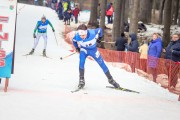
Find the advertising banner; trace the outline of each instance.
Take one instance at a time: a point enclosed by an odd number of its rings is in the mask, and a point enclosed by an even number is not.
[[[16,24],[17,10],[17,0],[0,0],[0,78],[10,78],[13,71],[14,59],[14,54],[15,38]]]

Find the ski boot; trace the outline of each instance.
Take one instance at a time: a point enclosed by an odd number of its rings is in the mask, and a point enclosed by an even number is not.
[[[108,82],[116,88],[120,88],[120,85],[114,80],[109,71],[105,73],[108,79]]]
[[[29,55],[32,55],[33,54],[35,49],[32,49],[29,53]]]
[[[78,86],[79,90],[80,89],[84,88],[85,84],[85,82],[84,77],[80,77],[79,83]]]
[[[43,56],[46,57],[46,49],[44,49],[43,52]]]
[[[120,88],[120,85],[114,80],[113,79],[113,78],[109,79],[108,78],[108,82],[116,88]]]
[[[78,76],[80,76],[78,88],[81,89],[85,86],[84,73],[84,69],[79,68],[79,71],[80,75]]]

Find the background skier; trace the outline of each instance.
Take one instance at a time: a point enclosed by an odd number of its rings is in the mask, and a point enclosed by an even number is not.
[[[53,32],[55,32],[54,28],[50,21],[45,18],[47,17],[43,16],[41,19],[41,21],[38,21],[36,26],[34,30],[33,36],[35,39],[34,45],[33,48],[29,54],[30,55],[31,55],[35,52],[34,51],[38,44],[39,40],[41,37],[42,36],[44,40],[44,45],[43,56],[46,56],[46,52],[47,42],[47,26],[50,25],[52,29]],[[37,35],[36,33],[37,30]]]

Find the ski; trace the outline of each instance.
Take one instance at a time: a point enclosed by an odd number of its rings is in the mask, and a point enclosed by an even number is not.
[[[78,88],[72,91],[70,92],[73,93],[78,92],[84,88]]]
[[[52,59],[51,57],[40,55],[42,57]],[[24,56],[30,56],[32,54],[24,54],[26,55],[21,55]]]
[[[43,55],[39,55],[46,58],[53,59],[51,57],[45,56]]]
[[[31,54],[27,53],[29,54],[21,55],[24,56],[29,56]]]
[[[121,90],[122,91],[135,93],[139,94],[141,92],[139,92],[125,88],[121,87],[120,88],[116,88],[111,86],[106,86],[106,88],[109,88],[117,90]]]

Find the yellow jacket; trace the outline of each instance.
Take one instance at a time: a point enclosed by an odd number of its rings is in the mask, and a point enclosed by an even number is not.
[[[140,58],[143,59],[147,59],[148,51],[148,45],[146,44],[142,44],[144,45],[140,46],[139,51],[140,55],[141,53]]]
[[[63,5],[64,11],[65,12],[68,8],[68,3],[66,2],[65,1]]]

